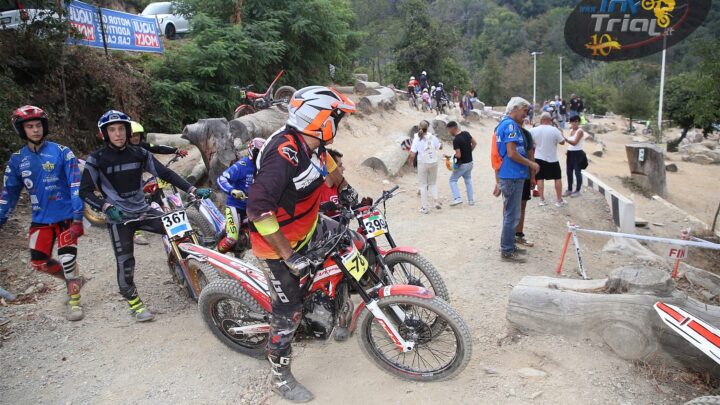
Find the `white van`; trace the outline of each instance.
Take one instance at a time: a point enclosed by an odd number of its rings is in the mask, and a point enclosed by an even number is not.
[[[52,15],[57,16],[52,10],[37,8],[32,8],[48,3],[45,1],[32,1],[4,0],[0,0],[0,29],[17,29],[21,24],[30,23],[35,20],[42,19]]]

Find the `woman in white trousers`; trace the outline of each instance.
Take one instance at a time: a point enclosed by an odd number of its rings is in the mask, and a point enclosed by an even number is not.
[[[417,170],[421,199],[421,204],[420,213],[426,214],[429,212],[428,207],[428,192],[430,192],[436,208],[441,210],[441,205],[438,196],[437,186],[438,150],[442,148],[442,144],[436,136],[428,132],[429,123],[424,120],[418,124],[419,130],[414,136],[410,150],[409,162],[412,162],[417,155]]]

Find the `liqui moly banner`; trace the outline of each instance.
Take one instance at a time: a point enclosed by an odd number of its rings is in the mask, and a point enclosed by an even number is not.
[[[82,35],[82,39],[68,38],[67,42],[71,44],[103,48],[105,45],[109,49],[142,52],[153,52],[160,53],[164,51],[156,19],[107,9],[99,9],[94,6],[78,1],[72,1],[67,7],[67,18],[71,25]]]

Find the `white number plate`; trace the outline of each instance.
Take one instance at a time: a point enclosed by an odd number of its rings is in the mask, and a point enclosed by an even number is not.
[[[363,225],[366,231],[366,238],[370,239],[387,233],[388,229],[387,224],[383,215],[380,212],[376,211],[363,217]]]
[[[174,211],[161,217],[161,219],[167,235],[171,238],[173,237],[182,235],[192,229],[185,211],[181,210],[179,211]]]

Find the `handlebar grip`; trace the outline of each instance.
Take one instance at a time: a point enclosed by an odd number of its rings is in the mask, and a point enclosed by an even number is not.
[[[397,185],[390,189],[391,190],[386,191],[386,193],[392,193],[398,189],[399,189],[399,185]]]

